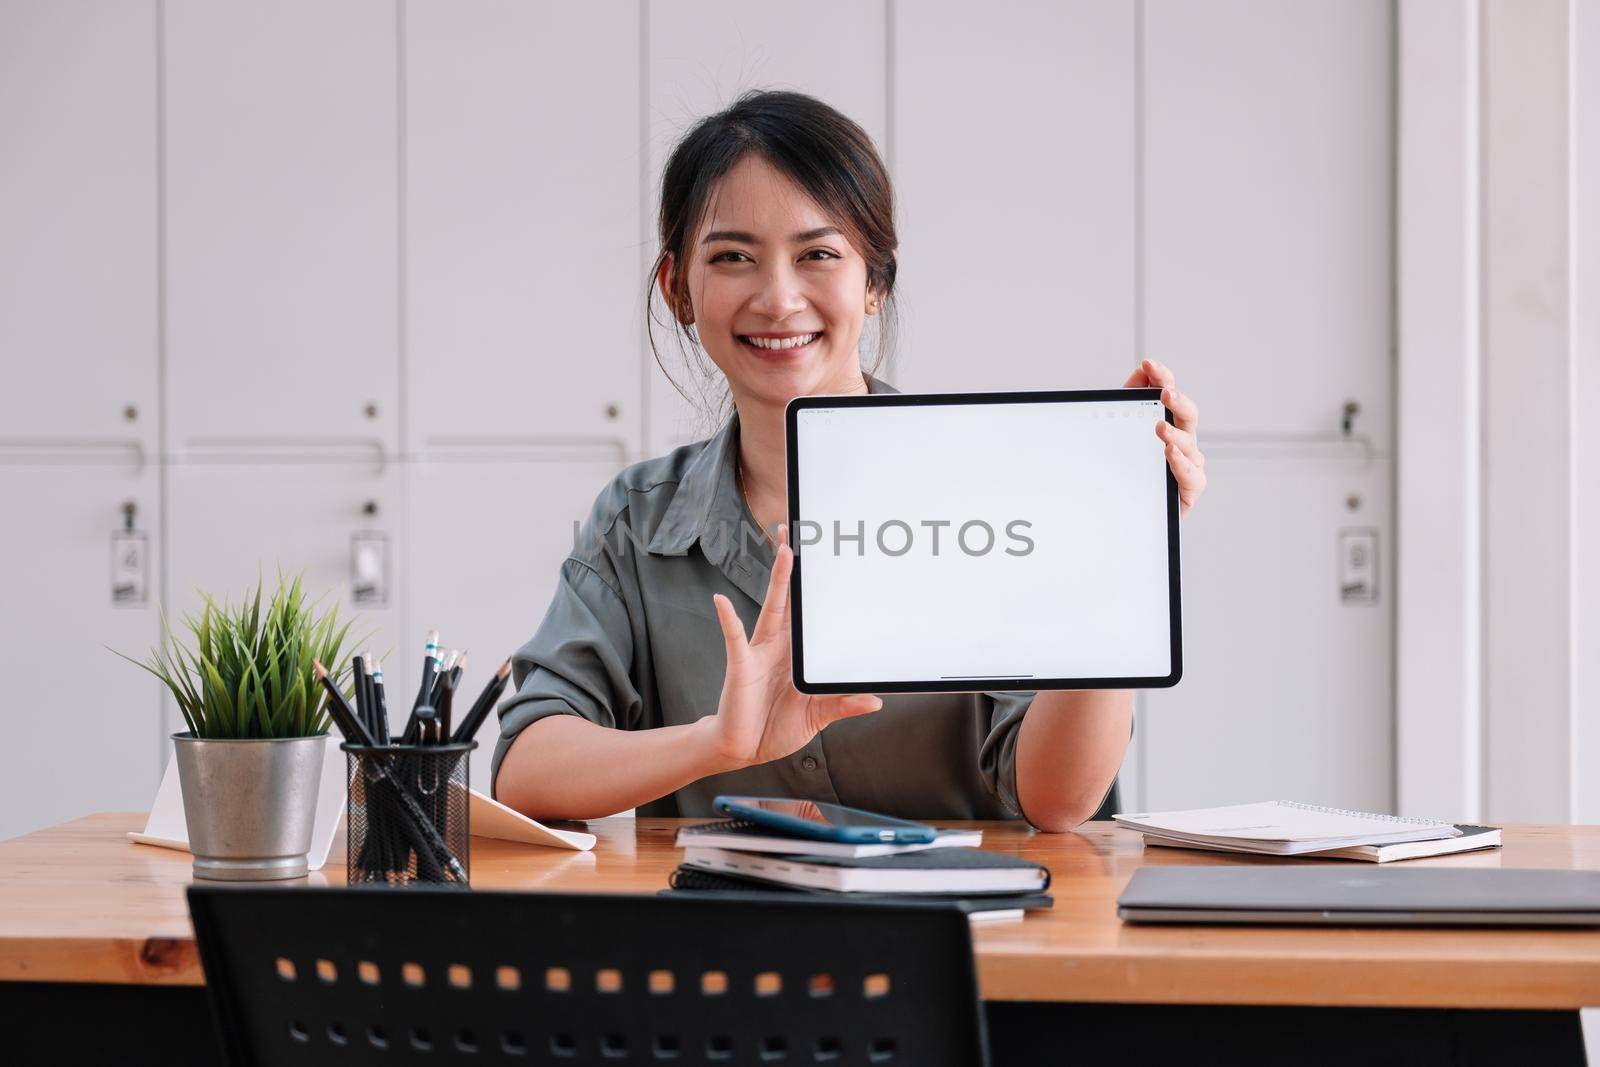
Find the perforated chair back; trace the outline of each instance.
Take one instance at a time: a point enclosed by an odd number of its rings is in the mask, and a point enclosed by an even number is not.
[[[971,1065],[988,1062],[968,922],[956,909],[732,896],[728,901],[630,895],[569,895],[420,888],[248,888],[193,886],[188,900],[226,1062],[234,1065],[400,1063],[712,1064]]]

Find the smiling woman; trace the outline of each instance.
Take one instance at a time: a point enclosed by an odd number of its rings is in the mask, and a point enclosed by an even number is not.
[[[696,373],[722,394],[714,436],[625,469],[599,495],[563,564],[557,591],[534,637],[513,657],[517,692],[503,707],[491,783],[498,798],[537,818],[592,818],[635,807],[643,815],[709,816],[717,794],[791,796],[925,819],[1022,817],[1051,831],[1075,827],[1107,799],[1132,730],[1128,692],[959,693],[804,695],[792,686],[788,591],[793,559],[787,513],[784,410],[795,396],[894,391],[873,375],[891,345],[897,244],[892,185],[879,155],[860,126],[819,100],[796,93],[758,91],[696,124],[675,147],[662,176],[659,253],[651,277],[686,355],[709,359]],[[1158,424],[1186,509],[1204,487],[1203,460],[1194,441],[1195,410],[1164,366],[1145,360],[1125,384],[1160,387],[1178,425]],[[875,357],[862,355],[869,321],[878,324]],[[751,525],[776,532],[769,542],[740,536]]]
[[[731,107],[698,123],[679,143],[662,176],[659,224],[661,246],[650,281],[662,296],[697,397],[666,365],[656,338],[657,314],[648,320],[652,346],[666,376],[691,403],[699,402],[717,425],[747,399],[768,405],[811,392],[862,392],[862,372],[875,373],[892,348],[897,244],[892,183],[869,137],[854,122],[813,98],[797,93],[747,93]],[[858,362],[866,316],[877,316],[875,351],[869,366]],[[755,499],[770,500],[773,471],[755,471]]]

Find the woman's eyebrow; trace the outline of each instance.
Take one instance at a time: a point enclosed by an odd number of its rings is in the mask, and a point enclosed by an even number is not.
[[[744,231],[719,230],[710,232],[703,238],[702,243],[711,243],[717,241],[729,241],[754,245],[762,243],[755,235]],[[842,232],[835,226],[825,226],[796,234],[791,238],[791,242],[800,243],[828,236],[838,236]]]

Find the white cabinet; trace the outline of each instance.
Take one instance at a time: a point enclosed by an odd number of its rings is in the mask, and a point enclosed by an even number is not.
[[[817,0],[802,5],[774,0],[656,0],[648,8],[648,187],[646,191],[649,225],[644,244],[651,259],[659,247],[655,226],[661,171],[674,143],[700,119],[732,103],[741,92],[752,89],[793,89],[817,96],[860,124],[884,152],[887,138],[887,21],[885,1]],[[646,352],[650,402],[647,448],[653,455],[708,435],[699,413],[680,396]],[[663,361],[681,381],[693,382],[670,325],[657,329]],[[706,356],[695,354],[716,375]]]
[[[364,645],[383,659],[388,692],[401,692],[416,680],[416,666],[403,656],[413,645],[402,632],[402,478],[397,468],[345,464],[191,463],[169,468],[171,615],[199,609],[198,587],[218,599],[226,595],[236,602],[261,574],[271,595],[280,566],[287,576],[303,571],[308,600],[326,595],[323,606],[338,601],[341,618],[358,617],[350,637],[371,633]],[[370,562],[358,559],[358,540],[378,553]],[[386,587],[375,594],[372,578]]]
[[[156,5],[148,0],[104,0],[69,5],[45,0],[8,0],[0,9],[0,229],[0,343],[7,383],[0,391],[0,437],[84,455],[85,446],[122,443],[153,453],[157,443],[157,380]]]
[[[0,611],[0,646],[10,650],[13,663],[4,711],[0,713],[10,759],[0,782],[0,839],[95,812],[145,810],[152,802],[170,742],[162,720],[160,683],[110,650],[142,660],[159,638],[155,560],[159,536],[160,495],[155,470],[129,466],[0,464],[0,498],[12,503],[0,533],[0,588],[4,588],[4,609]],[[113,535],[124,528],[126,503],[132,503],[135,532],[144,536],[141,572],[148,590],[144,601],[119,602],[113,591]]]
[[[1214,471],[1203,504],[1183,521],[1184,676],[1178,688],[1148,692],[1141,739],[1146,794],[1138,806],[1157,810],[1278,798],[1376,811],[1392,811],[1392,661],[1393,550],[1390,477],[1387,461],[1362,462],[1353,445],[1346,456],[1216,454],[1207,465]],[[1363,563],[1375,568],[1376,601],[1343,599]],[[1368,531],[1375,537],[1376,559],[1351,555]]]
[[[426,0],[405,5],[406,330],[409,451],[484,444],[602,440],[636,453],[643,423],[641,319],[648,260],[642,241],[639,32],[641,6],[633,0],[540,2]]]
[[[1016,0],[986,5],[981,15],[959,0],[920,0],[895,9],[895,155],[901,237],[899,289],[903,327],[892,381],[909,391],[1118,387],[1135,365],[1136,6],[1120,2],[1023,3]]]
[[[354,0],[333,4],[302,0],[256,5],[170,0],[164,5],[168,443],[179,451],[283,442],[398,444],[398,116],[396,5],[388,0]]]
[[[620,468],[615,460],[591,458],[565,461],[551,459],[496,462],[417,463],[410,467],[408,532],[412,557],[409,619],[400,648],[415,678],[427,629],[439,628],[444,645],[467,649],[470,658],[456,706],[458,720],[500,663],[534,635],[551,600],[561,564],[573,544],[574,524],[585,520],[597,495]],[[471,768],[473,787],[488,792],[490,761],[498,733],[495,715],[481,729]]]
[[[1245,0],[1146,0],[1143,152],[1145,352],[1177,369],[1181,387],[1201,400],[1207,428],[1232,434],[1322,434],[1337,429],[1345,401],[1361,405],[1356,428],[1387,448],[1392,417],[1391,272],[1392,5],[1384,0],[1315,0],[1266,5]]]

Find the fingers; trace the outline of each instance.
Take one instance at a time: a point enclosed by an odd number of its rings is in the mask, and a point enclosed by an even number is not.
[[[778,547],[763,605],[752,638],[752,643],[760,642],[768,639],[787,628],[789,621],[789,580],[792,569],[793,553],[787,543],[786,524],[779,527]]]
[[[1163,404],[1172,412],[1177,425],[1181,429],[1192,434],[1196,433],[1198,421],[1198,407],[1190,397],[1178,391],[1174,385],[1165,385],[1161,397]]]
[[[1195,464],[1176,444],[1168,444],[1165,451],[1167,461],[1177,483],[1181,508],[1180,515],[1185,513],[1198,499],[1205,488],[1207,479],[1203,466]]]
[[[1164,421],[1156,422],[1156,433],[1166,444],[1175,444],[1194,465],[1204,468],[1206,458],[1200,451],[1195,437],[1192,433],[1182,430],[1171,424]]]
[[[721,594],[713,594],[713,603],[724,638],[729,663],[733,662],[735,657],[743,654],[748,645],[742,624],[728,597]]]
[[[829,721],[869,714],[882,708],[883,703],[882,699],[872,694],[853,694],[842,696],[825,697],[824,713]]]

